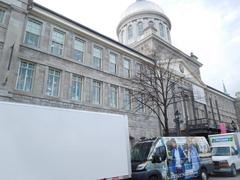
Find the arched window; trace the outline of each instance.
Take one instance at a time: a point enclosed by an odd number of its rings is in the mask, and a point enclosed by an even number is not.
[[[128,39],[132,39],[133,37],[133,29],[132,25],[129,25],[128,28]]]
[[[167,28],[167,38],[170,43],[171,40],[170,35],[170,31],[168,27]]]
[[[142,22],[138,22],[137,26],[138,28],[138,34],[140,37],[143,33],[143,23]]]
[[[149,21],[149,23],[148,23],[150,27],[153,26],[154,26],[154,22],[153,21]]]
[[[165,38],[164,26],[161,22],[159,25],[160,33],[160,37]]]

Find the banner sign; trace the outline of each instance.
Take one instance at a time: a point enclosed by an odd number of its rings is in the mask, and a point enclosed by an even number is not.
[[[198,86],[193,84],[192,87],[193,89],[194,101],[198,102],[202,104],[205,104],[206,106],[206,98],[204,89]]]

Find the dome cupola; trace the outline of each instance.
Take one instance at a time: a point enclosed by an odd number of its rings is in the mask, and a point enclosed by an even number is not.
[[[117,31],[117,35],[120,42],[126,45],[132,46],[137,42],[144,38],[146,33],[144,32],[148,29],[153,27],[155,34],[167,42],[171,42],[170,34],[171,24],[170,20],[169,19],[164,13],[163,9],[158,5],[157,4],[147,0],[136,0],[136,2],[135,2],[128,7],[122,15],[120,23],[118,24]]]

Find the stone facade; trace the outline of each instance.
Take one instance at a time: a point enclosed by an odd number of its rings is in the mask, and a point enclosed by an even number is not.
[[[213,104],[213,110],[214,118],[222,122],[231,123],[231,121],[239,122],[239,108],[235,110],[234,103],[235,99],[206,86],[201,80],[200,71],[201,63],[199,63],[195,57],[187,55],[165,41],[146,30],[142,40],[135,44],[133,49],[100,34],[43,7],[37,4],[26,0],[24,1],[0,0],[0,10],[4,11],[4,19],[0,26],[0,100],[5,101],[34,104],[75,109],[122,114],[127,114],[129,118],[129,127],[131,139],[137,139],[143,136],[148,137],[159,136],[160,133],[158,120],[146,109],[142,112],[136,112],[134,109],[135,105],[132,101],[130,110],[126,110],[125,97],[126,89],[131,89],[132,85],[130,79],[135,73],[135,67],[138,63],[143,64],[152,62],[151,61],[149,52],[159,52],[159,48],[164,50],[164,54],[171,54],[178,60],[175,62],[184,66],[186,78],[182,85],[185,89],[183,93],[189,98],[175,105],[182,114],[182,119],[184,123],[180,126],[183,132],[187,132],[186,129],[190,120],[195,121],[201,117],[199,112],[201,112],[204,119],[208,120],[205,112],[210,112],[211,106],[208,101],[211,96],[213,103],[216,99],[219,108]],[[35,46],[30,45],[26,42],[27,24],[30,19],[40,25],[39,43]],[[54,29],[61,31],[64,35],[63,51],[62,55],[57,55],[52,52],[52,42]],[[57,96],[47,95],[49,79],[49,74],[52,68],[56,69],[59,73],[58,91]],[[197,84],[205,90],[207,104],[206,108],[197,104],[192,95],[192,84]],[[74,40],[77,38],[85,42],[85,48],[83,51],[83,63],[74,59]],[[74,75],[81,76],[81,100],[77,101],[72,99],[73,79]],[[100,48],[102,53],[101,64],[101,69],[96,69],[93,65],[93,50],[96,46]],[[33,65],[32,80],[26,79],[27,75],[25,74],[25,79],[20,78],[22,63]],[[93,80],[100,82],[100,103],[97,105],[93,103]],[[110,88],[112,84],[117,88],[117,107],[112,107],[110,102],[111,96]],[[116,74],[110,73],[110,53],[116,54]],[[174,114],[176,109],[172,106],[169,111],[170,127],[173,133],[175,131]],[[31,82],[31,87],[29,90],[23,89],[19,90],[18,85],[21,80],[24,83]],[[125,69],[124,61],[126,59],[130,62],[129,66],[130,78],[124,76]]]
[[[238,121],[239,119],[240,121],[240,98],[237,98],[235,102],[235,108]],[[239,120],[238,123],[240,127],[240,122]]]

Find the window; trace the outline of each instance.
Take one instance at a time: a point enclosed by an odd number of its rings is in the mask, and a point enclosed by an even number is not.
[[[129,78],[130,76],[130,61],[126,59],[124,59],[123,66],[123,76]]]
[[[102,57],[102,49],[98,47],[94,46],[93,51],[93,67],[97,69],[101,69]]]
[[[32,89],[32,83],[34,71],[34,64],[25,62],[21,62],[19,69],[19,71],[17,85],[16,89],[18,90],[27,91],[25,92],[30,92]]]
[[[171,41],[170,35],[170,31],[168,27],[167,28],[167,37],[168,41]]]
[[[149,27],[154,27],[154,22],[153,21],[149,21],[148,25],[149,23]]]
[[[53,54],[58,55],[62,55],[63,53],[63,49],[65,38],[65,33],[57,29],[54,29],[52,35],[51,51]]]
[[[74,59],[79,60],[77,61],[83,62],[84,55],[85,49],[85,41],[82,40],[78,38],[75,38],[74,47]]]
[[[58,96],[59,92],[60,78],[60,71],[52,68],[50,68],[48,74],[47,89],[46,93],[48,94],[46,95],[53,96]]]
[[[25,44],[27,44],[31,46],[38,47],[39,45],[40,38],[42,26],[41,22],[35,21],[37,20],[29,19],[28,20],[26,28],[25,40]]]
[[[81,101],[82,89],[82,77],[77,75],[73,75],[72,80],[72,86],[71,90],[72,90],[71,92],[72,100]]]
[[[138,34],[139,36],[143,35],[143,24],[144,23],[140,22],[138,24]]]
[[[136,69],[136,76],[139,77],[141,75],[142,71],[142,65],[138,63],[137,62],[135,67]]]
[[[124,92],[124,104],[123,102],[124,106],[124,109],[127,110],[131,110],[131,101],[130,90],[129,89],[125,89]]]
[[[129,25],[128,28],[128,39],[132,39],[133,37],[133,29],[132,25]]]
[[[1,9],[0,10],[0,24],[3,24],[4,23],[5,11]]]
[[[101,82],[94,80],[93,79],[92,94],[92,98],[93,98],[92,100],[93,104],[100,104],[101,102]]]
[[[136,102],[137,100],[136,104],[136,108],[137,112],[144,112],[144,106],[143,102],[144,104],[143,100],[144,100],[143,96],[140,95],[138,96]]]
[[[114,108],[117,108],[118,98],[118,87],[114,85],[110,85],[110,106]]]
[[[164,38],[165,36],[164,30],[164,26],[161,22],[160,25],[160,36]]]
[[[110,57],[109,68],[109,72],[112,74],[117,74],[117,55],[113,53],[110,53]]]

